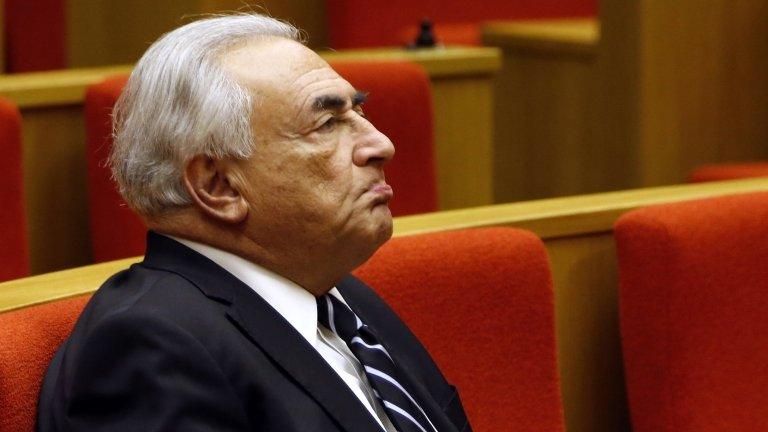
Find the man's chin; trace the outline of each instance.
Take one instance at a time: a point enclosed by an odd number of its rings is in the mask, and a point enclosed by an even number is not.
[[[380,218],[378,227],[383,238],[381,245],[385,242],[392,236],[393,230],[393,218],[389,207],[385,204],[375,207],[373,212],[375,217]]]

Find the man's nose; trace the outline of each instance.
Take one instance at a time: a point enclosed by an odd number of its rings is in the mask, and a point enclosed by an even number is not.
[[[363,166],[372,164],[383,165],[390,161],[393,157],[395,152],[395,148],[391,140],[369,123],[364,133],[361,134],[360,141],[357,143],[353,158],[354,165]]]

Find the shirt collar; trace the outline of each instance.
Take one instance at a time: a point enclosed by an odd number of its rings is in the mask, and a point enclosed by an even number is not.
[[[317,340],[317,309],[315,296],[294,282],[286,278],[234,254],[200,243],[172,236],[168,236],[208,258],[233,275],[252,289],[268,303],[296,329],[312,346],[316,346]],[[335,287],[330,291],[334,296],[341,297]]]

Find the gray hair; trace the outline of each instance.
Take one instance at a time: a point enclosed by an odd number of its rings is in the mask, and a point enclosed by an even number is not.
[[[113,132],[114,144],[108,161],[122,197],[138,214],[157,215],[171,207],[189,205],[192,201],[183,184],[182,175],[184,164],[196,155],[201,154],[216,158],[247,158],[252,154],[253,144],[251,122],[253,99],[250,91],[225,74],[221,67],[221,58],[229,50],[250,40],[275,37],[301,41],[300,31],[289,24],[259,14],[237,14],[204,19],[186,25],[164,35],[150,47],[136,65],[113,111]]]

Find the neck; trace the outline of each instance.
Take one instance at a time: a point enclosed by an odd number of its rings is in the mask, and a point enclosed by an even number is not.
[[[303,245],[293,245],[271,244],[251,235],[240,225],[222,225],[200,217],[190,210],[179,210],[161,217],[146,218],[145,222],[148,228],[159,233],[189,240],[208,245],[239,256],[286,278],[294,282],[316,296],[324,295],[343,277],[357,265],[343,265],[344,260],[334,251],[323,251]]]

